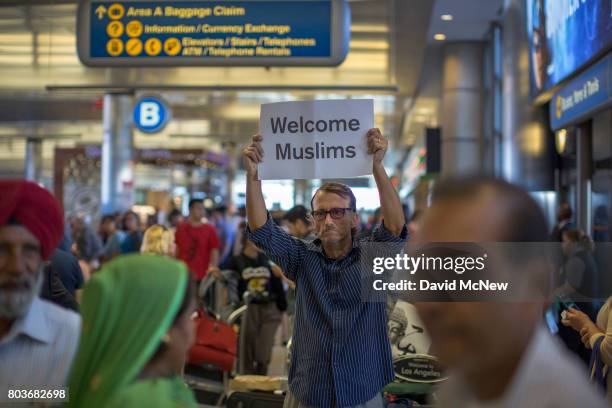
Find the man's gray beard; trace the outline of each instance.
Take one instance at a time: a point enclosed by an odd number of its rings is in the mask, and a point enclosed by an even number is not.
[[[42,266],[35,277],[28,276],[27,278],[30,284],[29,288],[21,290],[8,290],[0,287],[0,318],[13,320],[23,316],[27,313],[35,297],[39,295],[43,282],[43,268]]]

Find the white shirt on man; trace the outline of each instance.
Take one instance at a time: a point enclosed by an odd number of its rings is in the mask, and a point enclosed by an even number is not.
[[[35,297],[27,313],[15,321],[6,335],[0,339],[0,392],[3,397],[0,401],[6,400],[8,390],[53,390],[65,387],[70,368],[76,352],[80,335],[81,319],[78,314],[39,298]]]
[[[550,335],[543,327],[539,327],[536,331],[510,384],[502,397],[494,401],[479,401],[469,390],[467,386],[458,375],[450,374],[448,380],[442,385],[437,393],[438,401],[436,405],[442,408],[450,407],[457,408],[572,408],[580,407],[603,408],[608,406],[599,391],[589,382],[586,370],[577,360],[572,358],[559,342]]]

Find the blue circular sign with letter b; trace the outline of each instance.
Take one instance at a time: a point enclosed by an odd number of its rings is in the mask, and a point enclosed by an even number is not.
[[[151,97],[147,97],[139,100],[135,105],[133,118],[135,126],[142,132],[151,133],[155,133],[161,131],[166,124],[169,118],[169,110],[165,103],[156,98]]]

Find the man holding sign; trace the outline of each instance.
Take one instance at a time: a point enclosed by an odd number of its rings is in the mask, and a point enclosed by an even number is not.
[[[356,198],[349,187],[339,183],[326,183],[317,190],[311,201],[317,239],[311,243],[292,237],[274,223],[267,212],[257,168],[269,158],[262,146],[263,137],[257,134],[243,152],[244,165],[247,172],[247,210],[249,238],[285,271],[287,277],[296,283],[296,309],[291,367],[289,374],[289,392],[285,400],[285,408],[319,407],[383,407],[380,390],[394,378],[390,345],[387,335],[387,316],[385,302],[363,302],[361,298],[362,274],[359,254],[362,243],[355,236],[359,218],[356,212]],[[382,162],[389,143],[377,129],[364,130],[362,135],[378,190],[384,221],[367,240],[371,241],[401,243],[408,237],[400,201],[387,175]]]

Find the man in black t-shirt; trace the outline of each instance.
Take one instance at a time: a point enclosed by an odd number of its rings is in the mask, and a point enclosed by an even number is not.
[[[278,267],[271,262],[251,241],[246,240],[246,235],[244,235],[243,251],[240,255],[232,257],[224,268],[235,271],[238,275],[238,295],[248,306],[246,318],[242,328],[245,332],[244,374],[255,374],[266,375],[270,359],[275,335],[281,320],[282,313],[287,307],[286,297],[281,280],[275,271]]]

